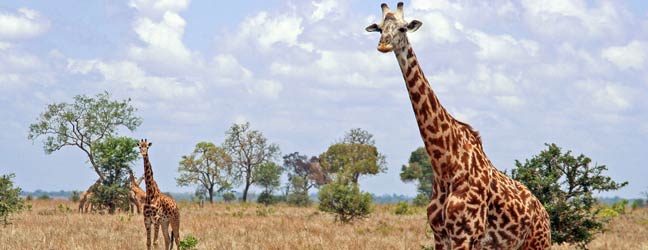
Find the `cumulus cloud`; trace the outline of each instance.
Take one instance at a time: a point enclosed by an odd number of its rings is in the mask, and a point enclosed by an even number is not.
[[[256,15],[245,20],[240,24],[234,36],[229,38],[229,46],[237,48],[247,45],[251,42],[253,46],[257,46],[262,51],[268,51],[276,44],[283,44],[290,47],[298,45],[298,38],[303,30],[301,17],[290,14],[286,14],[277,16],[271,16],[266,12],[261,11]]]
[[[614,46],[603,49],[600,55],[605,59],[609,61],[619,68],[623,70],[631,69],[640,70],[644,68],[646,61],[646,57],[648,57],[648,46],[646,43],[634,40],[623,46]]]
[[[517,39],[508,34],[500,35],[492,35],[479,31],[467,31],[467,38],[479,47],[479,51],[476,52],[477,57],[482,60],[505,61],[514,61],[518,62],[523,61],[527,61],[529,57],[534,57],[537,53],[539,49],[539,44],[534,41],[526,39]]]
[[[16,13],[0,12],[0,39],[5,40],[26,39],[35,37],[46,31],[49,27],[49,21],[42,17],[38,11],[27,8],[20,8]]]

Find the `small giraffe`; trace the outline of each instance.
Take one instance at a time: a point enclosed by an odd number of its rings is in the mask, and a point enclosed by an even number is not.
[[[146,201],[146,192],[139,187],[139,184],[143,181],[144,177],[141,177],[137,180],[136,181],[132,171],[129,174],[129,180],[131,187],[129,197],[129,199],[131,203],[131,214],[133,211],[135,207],[138,214],[142,212],[139,211],[143,210],[142,206]]]
[[[396,11],[392,12],[386,4],[382,3],[382,18],[380,23],[368,26],[366,30],[370,32],[380,32],[381,36],[377,49],[384,53],[394,51],[403,75],[421,135],[432,164],[434,175],[431,202],[427,209],[428,221],[434,233],[435,249],[551,249],[551,236],[548,213],[535,196],[522,184],[510,178],[496,169],[485,155],[479,134],[467,124],[453,118],[440,103],[425,77],[405,33],[415,31],[423,24],[416,20],[407,23],[403,17],[403,3],[399,1]]]
[[[93,205],[90,201],[90,199],[94,196],[94,192],[95,188],[99,186],[101,181],[101,179],[99,179],[89,187],[86,191],[82,192],[80,196],[79,205],[78,209],[80,213],[86,213],[90,210],[92,210]]]
[[[146,230],[147,240],[146,244],[148,250],[151,250],[151,224],[155,223],[155,230],[157,235],[158,223],[161,227],[165,242],[165,249],[173,249],[173,240],[179,250],[179,239],[180,215],[178,206],[174,200],[160,191],[156,182],[153,177],[153,171],[148,156],[148,148],[153,144],[144,139],[139,142],[140,153],[142,154],[144,165],[144,172],[146,188],[146,200],[143,207],[144,211],[144,221]],[[171,235],[169,236],[168,228],[171,224]]]

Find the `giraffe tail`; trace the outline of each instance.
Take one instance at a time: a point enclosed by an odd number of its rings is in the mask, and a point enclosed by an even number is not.
[[[174,235],[173,231],[171,231],[171,235],[170,240],[171,238],[169,246],[169,250],[173,249],[174,243]]]

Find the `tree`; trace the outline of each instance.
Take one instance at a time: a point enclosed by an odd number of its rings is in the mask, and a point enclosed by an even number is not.
[[[360,176],[369,174],[374,175],[386,171],[386,165],[385,156],[379,153],[375,145],[375,143],[371,134],[361,129],[351,129],[345,136],[342,141],[330,146],[327,151],[320,155],[319,159],[322,169],[333,178],[340,178],[340,181],[345,182],[349,181],[357,184]]]
[[[626,186],[628,182],[617,183],[602,173],[608,169],[605,165],[591,164],[591,159],[582,154],[576,157],[572,156],[570,151],[563,153],[556,144],[545,144],[548,148],[532,158],[526,160],[524,164],[516,160],[515,167],[512,172],[512,178],[526,185],[537,198],[542,202],[550,216],[552,241],[559,244],[566,243],[575,243],[582,249],[587,249],[587,244],[593,239],[595,234],[603,231],[605,221],[597,216],[601,208],[595,208],[597,201],[593,196],[594,192],[616,190]]]
[[[192,153],[187,156],[182,156],[178,170],[182,174],[175,180],[179,186],[187,186],[193,184],[199,184],[205,190],[208,195],[210,203],[213,203],[214,188],[217,186],[221,187],[215,192],[218,192],[230,187],[232,181],[230,179],[233,170],[232,165],[232,157],[226,152],[224,148],[215,146],[212,142],[199,142]]]
[[[24,200],[20,196],[21,188],[13,186],[12,178],[14,178],[16,174],[9,174],[0,176],[0,218],[2,221],[3,226],[10,224],[9,215],[13,213],[20,212],[24,207]]]
[[[111,214],[115,212],[116,208],[120,208],[128,210],[130,202],[129,197],[130,190],[129,186],[128,175],[132,170],[131,163],[139,157],[139,153],[136,149],[138,140],[126,137],[109,137],[100,142],[97,142],[93,145],[92,152],[95,158],[99,171],[104,178],[100,185],[95,188],[94,195],[90,200],[91,203],[108,208]]]
[[[28,138],[33,141],[44,135],[44,151],[49,154],[67,146],[75,146],[80,149],[86,154],[91,165],[101,180],[105,178],[96,161],[96,157],[93,152],[93,146],[104,139],[115,135],[120,127],[125,127],[131,131],[135,130],[142,122],[141,118],[135,116],[136,109],[130,105],[130,99],[119,101],[112,100],[109,92],[104,92],[92,97],[78,95],[74,97],[74,103],[56,103],[48,105],[47,110],[39,116],[36,123],[30,124]]]
[[[432,192],[432,182],[434,174],[429,157],[424,147],[420,147],[412,152],[408,161],[409,165],[402,165],[400,176],[403,182],[416,182],[418,194],[414,201],[414,205],[423,206],[429,203]]]
[[[290,154],[283,156],[284,161],[283,168],[287,172],[288,182],[288,190],[286,194],[289,203],[304,206],[309,204],[309,190],[314,187],[318,188],[328,182],[328,176],[321,169],[318,157],[311,157],[310,159],[305,155],[301,155],[297,152],[295,152]],[[290,188],[292,188],[292,192],[290,192]]]
[[[244,186],[242,201],[246,202],[249,188],[255,181],[255,173],[259,166],[265,163],[272,162],[280,154],[278,145],[269,143],[262,133],[256,130],[250,130],[250,124],[248,122],[244,124],[234,124],[226,133],[228,136],[224,143],[225,150],[231,155],[234,168],[234,174],[235,180],[242,181]]]
[[[258,168],[254,177],[256,185],[263,187],[264,191],[260,195],[257,202],[263,203],[267,205],[276,202],[272,194],[274,190],[280,186],[280,179],[282,172],[282,170],[280,166],[272,162],[261,164]]]

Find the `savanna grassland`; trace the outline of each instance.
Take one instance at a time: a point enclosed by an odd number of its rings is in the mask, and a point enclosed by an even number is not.
[[[320,212],[315,207],[301,208],[283,205],[265,206],[253,203],[247,204],[234,203],[230,204],[205,204],[202,208],[196,204],[180,203],[182,216],[181,227],[181,238],[191,235],[198,239],[197,249],[432,249],[431,233],[426,225],[425,208],[413,208],[413,214],[405,215],[395,215],[393,205],[380,205],[374,207],[374,211],[369,218],[349,224],[336,223],[331,215]],[[31,205],[30,209],[12,217],[13,224],[0,229],[0,249],[145,249],[145,236],[142,215],[122,213],[113,215],[89,214],[79,214],[76,210],[76,204],[66,200],[34,200],[27,203]],[[600,235],[589,245],[591,249],[648,249],[648,208],[629,212],[613,220],[608,227],[608,231]],[[569,246],[555,246],[554,249],[576,249]],[[161,236],[158,245],[155,249],[162,249],[164,244]]]

